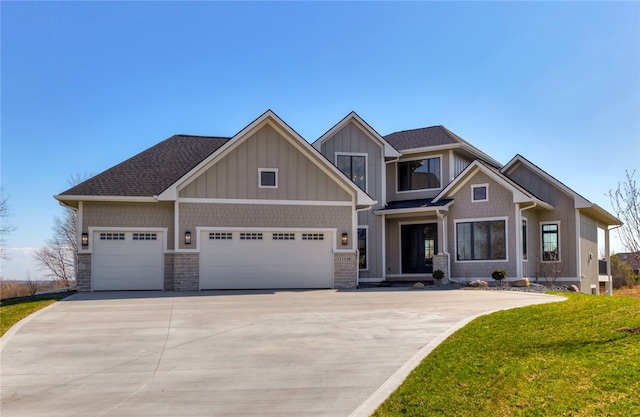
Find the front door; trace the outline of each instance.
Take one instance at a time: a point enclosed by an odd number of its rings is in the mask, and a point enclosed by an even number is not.
[[[427,224],[410,224],[401,226],[401,247],[402,269],[402,274],[419,273],[433,273],[433,257],[437,252],[437,223],[429,223]]]

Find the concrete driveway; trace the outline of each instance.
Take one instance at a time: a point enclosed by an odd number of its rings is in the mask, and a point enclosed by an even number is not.
[[[476,316],[490,311],[563,300],[549,295],[500,291],[455,291],[377,290],[351,291],[208,292],[194,293],[150,292],[110,293],[80,293],[49,307],[16,326],[0,340],[2,416],[300,416],[367,416],[395,389],[422,358],[447,336]]]

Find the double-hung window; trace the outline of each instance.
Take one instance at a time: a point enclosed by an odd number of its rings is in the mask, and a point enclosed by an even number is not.
[[[366,155],[362,154],[336,154],[336,166],[361,189],[366,192],[366,181],[367,177],[366,168]]]
[[[542,262],[560,262],[559,241],[560,237],[559,224],[557,223],[541,223],[542,255]]]
[[[435,157],[426,159],[398,162],[397,166],[398,172],[398,191],[407,191],[429,189],[436,189],[441,187],[441,168],[440,157]]]
[[[506,260],[506,222],[503,218],[499,220],[473,221],[462,221],[456,223],[456,239],[457,243],[456,250],[458,261],[495,260]]]

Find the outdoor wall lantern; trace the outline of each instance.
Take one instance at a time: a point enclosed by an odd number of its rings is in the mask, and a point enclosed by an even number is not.
[[[184,237],[184,243],[188,245],[189,244],[191,244],[191,233],[190,231],[186,231]]]
[[[81,238],[81,244],[83,247],[87,247],[88,245],[89,238],[88,237],[88,233],[82,233]]]
[[[348,246],[348,234],[346,233],[342,233],[341,239],[342,245],[346,246],[347,244]]]

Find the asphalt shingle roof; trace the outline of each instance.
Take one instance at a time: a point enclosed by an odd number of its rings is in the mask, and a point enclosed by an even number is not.
[[[465,143],[467,142],[447,129],[443,126],[439,125],[430,127],[395,132],[384,136],[384,139],[395,148],[400,151],[404,150],[460,143]]]
[[[145,197],[158,195],[186,174],[197,165],[227,142],[230,138],[182,135],[175,135],[152,147],[60,194],[71,196],[122,196]]]

